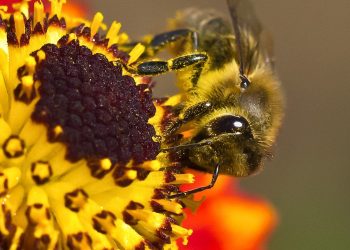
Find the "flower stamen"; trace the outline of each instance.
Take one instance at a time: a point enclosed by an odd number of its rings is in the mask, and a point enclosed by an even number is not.
[[[44,24],[44,18],[45,16],[43,3],[42,5],[41,1],[36,1],[34,4],[34,27],[38,24],[40,24],[42,28]]]
[[[113,21],[110,28],[107,33],[106,37],[108,40],[108,48],[113,44],[117,44],[119,39],[119,38],[118,34],[121,28],[121,23],[114,21]]]
[[[99,29],[100,28],[105,29],[105,25],[103,25],[103,18],[104,18],[102,14],[103,13],[97,12],[95,15],[91,24],[91,37],[93,38],[97,33]]]

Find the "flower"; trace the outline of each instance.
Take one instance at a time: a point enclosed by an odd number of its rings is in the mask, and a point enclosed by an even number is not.
[[[261,250],[265,249],[265,243],[270,233],[275,227],[277,223],[276,213],[271,205],[261,199],[252,197],[241,192],[238,188],[237,182],[226,176],[220,176],[214,188],[195,195],[197,200],[201,197],[205,196],[205,200],[195,213],[186,210],[187,217],[184,221],[183,225],[193,229],[193,234],[187,246],[180,246],[179,248],[184,250],[191,249],[196,249],[207,250],[211,249],[226,250]],[[210,175],[196,172],[196,183],[190,186],[200,186],[210,182]],[[183,189],[190,189],[188,186]]]
[[[100,36],[98,30],[108,28],[103,23],[103,14],[97,13],[91,22],[62,13],[63,0],[51,0],[51,11],[47,12],[40,1],[35,1],[32,14],[27,0],[13,5],[14,12],[8,11],[6,6],[0,6],[0,223],[0,249],[121,249],[176,248],[175,240],[182,237],[185,241],[192,231],[179,225],[183,214],[183,204],[179,201],[166,199],[165,194],[177,189],[179,184],[193,182],[193,175],[174,172],[172,168],[162,169],[162,154],[158,155],[159,145],[156,139],[158,132],[157,125],[161,119],[161,109],[154,104],[147,78],[132,75],[122,69],[121,64],[133,64],[145,49],[141,44],[124,51],[118,48],[129,39],[125,33],[118,34],[121,24],[114,21],[105,36]]]

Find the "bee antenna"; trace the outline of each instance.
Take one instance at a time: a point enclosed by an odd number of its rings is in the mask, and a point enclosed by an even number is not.
[[[188,148],[192,148],[198,146],[208,145],[212,144],[208,141],[205,142],[191,143],[175,146],[167,148],[164,148],[159,151],[163,152],[176,151]]]
[[[228,4],[230,14],[236,40],[235,38],[235,40],[238,54],[240,63],[239,69],[241,77],[242,76],[244,75],[244,66],[242,49],[241,36],[241,34],[238,23],[238,19],[236,9],[236,4],[229,0],[227,0],[227,6]]]

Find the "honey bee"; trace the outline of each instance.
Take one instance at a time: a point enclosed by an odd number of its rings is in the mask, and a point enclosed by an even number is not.
[[[155,36],[148,44],[151,52],[155,53],[162,48],[170,44],[174,52],[181,56],[165,61],[150,61],[141,63],[136,66],[136,71],[143,75],[154,75],[163,73],[173,70],[177,72],[178,85],[181,90],[179,102],[172,108],[173,116],[164,132],[165,141],[163,151],[169,153],[170,157],[184,166],[207,172],[213,173],[212,180],[209,185],[192,190],[173,194],[168,198],[177,198],[212,187],[220,173],[240,177],[248,176],[258,171],[262,167],[264,159],[269,156],[281,123],[283,112],[283,100],[279,83],[274,68],[274,59],[267,39],[260,23],[255,15],[251,4],[244,0],[227,0],[231,21],[214,11],[208,10],[188,9],[180,13],[172,22],[175,30]]]

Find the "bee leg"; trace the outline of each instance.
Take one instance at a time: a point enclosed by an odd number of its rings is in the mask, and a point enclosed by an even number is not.
[[[196,118],[208,112],[212,109],[212,105],[213,104],[208,101],[204,101],[197,104],[189,108],[185,111],[183,115],[182,116],[181,114],[179,119],[175,120],[169,124],[165,132],[166,136],[172,135],[173,134],[185,123],[195,119]]]
[[[205,186],[204,186],[190,190],[182,192],[181,192],[167,196],[168,199],[179,198],[181,198],[187,196],[191,194],[196,193],[212,188],[215,184],[219,175],[219,172],[220,166],[221,165],[217,164],[212,175],[212,179],[209,185]]]
[[[143,62],[137,65],[136,68],[138,74],[143,75],[156,75],[164,73],[171,71],[175,71],[184,69],[191,66],[200,65],[204,64],[207,61],[208,57],[205,52],[197,52],[199,53],[195,53],[174,58],[167,61],[149,61]]]
[[[191,49],[195,52],[191,55],[180,57],[179,64],[174,66],[174,70],[180,70],[189,66],[185,65],[196,57],[196,53],[198,50],[199,40],[197,32],[189,29],[179,29],[159,34],[153,37],[148,46],[146,50],[146,54],[154,55],[160,50],[172,43],[177,42],[182,39],[186,39],[190,38],[192,47]],[[191,83],[195,86],[199,78],[203,68],[208,58],[207,57],[200,62],[198,61],[193,67],[193,73],[191,77]],[[180,61],[182,57],[185,61]]]
[[[193,53],[188,55],[176,57],[167,61],[157,61],[145,62],[138,65],[136,69],[130,68],[129,70],[127,69],[130,73],[134,73],[142,75],[157,75],[165,73],[169,71],[175,71],[185,69],[188,67],[192,67],[192,75],[190,80],[193,85],[196,85],[197,82],[207,59],[208,59],[206,53],[197,52],[198,48],[198,35],[195,31],[188,29],[179,29],[155,35],[150,41],[146,42],[141,42],[146,48],[146,50],[142,56],[142,57],[147,58],[152,57],[167,46],[172,43],[178,42],[182,39],[190,39]],[[136,43],[134,42],[129,44],[125,44],[122,46],[132,48]]]
[[[190,39],[191,41],[192,50],[197,51],[198,47],[198,36],[197,32],[189,29],[178,29],[167,32],[161,33],[153,36],[151,39],[147,38],[142,41],[135,41],[119,45],[125,50],[129,51],[136,45],[139,43],[143,44],[146,48],[146,50],[142,56],[143,57],[152,57],[167,46],[172,43],[182,40]]]
[[[171,31],[155,35],[149,43],[148,42],[146,53],[152,56],[165,47],[170,44],[181,40],[182,39],[186,39],[190,38],[192,47],[192,50],[197,51],[198,47],[198,36],[197,32],[189,29],[179,29]]]
[[[131,65],[131,66],[124,63],[120,61],[116,61],[116,64],[119,64],[124,67],[125,70],[132,74],[153,76],[162,74],[166,73],[170,71],[177,71],[185,69],[190,67],[194,67],[194,72],[191,78],[192,83],[195,84],[197,81],[201,71],[205,63],[208,59],[207,54],[203,52],[195,53],[177,57],[166,61],[148,61],[139,63],[135,66]]]

